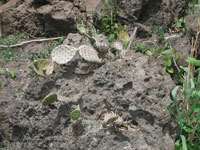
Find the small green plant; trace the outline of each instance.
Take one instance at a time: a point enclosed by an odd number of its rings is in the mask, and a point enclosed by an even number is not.
[[[199,13],[200,11],[200,0],[186,0],[187,9],[186,10],[187,15],[188,14],[192,14]]]
[[[157,26],[155,30],[157,41],[157,42],[162,43],[160,42],[164,41],[164,30],[162,26],[158,26],[158,28]]]
[[[10,76],[13,80],[15,77],[15,72],[14,71],[10,71]]]
[[[115,28],[115,23],[117,23],[117,19],[119,15],[119,13],[116,8],[118,1],[119,0],[114,0],[112,4],[109,3],[109,0],[104,0],[104,6],[109,12],[109,14],[103,14],[103,18],[102,18],[101,22],[105,35],[109,36],[113,34],[114,35],[115,35],[116,27]]]
[[[29,59],[31,59],[33,61],[39,59],[46,59],[50,57],[50,51],[48,50],[46,51],[41,51],[37,53],[30,53],[29,55]]]
[[[73,110],[70,115],[70,118],[73,120],[78,120],[80,118],[81,114],[80,110],[78,109],[74,110]]]
[[[172,29],[176,32],[181,34],[184,35],[186,34],[188,30],[186,26],[185,25],[185,21],[183,17],[178,19],[177,19],[175,23],[172,25]]]
[[[167,73],[172,74],[174,73],[174,68],[173,59],[175,59],[175,60],[179,58],[179,55],[176,54],[176,50],[168,49],[170,50],[166,50],[160,53],[161,57],[162,55],[162,60],[164,64],[164,68]]]
[[[0,62],[5,63],[9,61],[12,61],[17,60],[18,57],[20,57],[20,53],[18,53],[20,52],[16,53],[16,48],[4,48],[0,53]],[[0,45],[10,46],[11,45],[18,43],[24,39],[26,39],[30,37],[26,34],[19,34],[21,35],[10,36],[6,38],[4,38],[1,40],[0,41]]]
[[[197,78],[192,78],[191,77],[190,82],[186,82],[183,78],[182,80],[184,85],[182,86],[177,86],[172,92],[172,100],[173,100],[168,106],[168,108],[171,113],[175,118],[176,119],[179,126],[180,139],[176,141],[175,146],[175,150],[198,150],[200,146],[200,139],[199,141],[200,133],[200,100],[199,102],[200,96],[200,87],[199,89],[200,80]],[[183,96],[179,98],[176,97],[177,93],[180,93],[178,94]],[[175,109],[173,109],[173,104],[175,107]]]
[[[152,50],[150,49],[149,49],[147,45],[140,45],[138,44],[134,46],[135,51],[138,52],[144,53],[148,55],[148,56],[152,56],[153,54]]]

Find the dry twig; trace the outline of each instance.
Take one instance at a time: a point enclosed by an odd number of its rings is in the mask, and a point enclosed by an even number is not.
[[[56,38],[51,38],[41,39],[37,39],[26,41],[24,41],[20,43],[8,46],[4,45],[0,45],[0,49],[7,48],[11,48],[23,46],[23,45],[35,42],[42,42],[56,40],[60,39],[62,37],[54,37]]]

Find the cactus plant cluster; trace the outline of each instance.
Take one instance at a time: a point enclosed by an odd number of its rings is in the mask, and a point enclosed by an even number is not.
[[[52,59],[39,59],[35,61],[33,66],[36,73],[42,76],[50,75],[53,72],[54,68],[54,62],[61,65],[69,63],[69,62],[74,60],[75,56],[79,55],[82,58],[86,61],[88,62],[99,63],[101,62],[101,60],[98,55],[97,51],[91,47],[90,46],[82,45],[78,48],[73,47],[68,45],[60,45],[53,49],[51,56]]]

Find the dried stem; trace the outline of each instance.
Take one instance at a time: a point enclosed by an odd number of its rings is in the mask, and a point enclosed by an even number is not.
[[[8,46],[4,45],[0,45],[0,49],[7,48],[11,48],[23,46],[23,45],[35,42],[43,42],[48,41],[57,40],[63,37],[54,37],[56,38],[51,38],[41,39],[37,39],[26,41],[24,41],[21,43]]]

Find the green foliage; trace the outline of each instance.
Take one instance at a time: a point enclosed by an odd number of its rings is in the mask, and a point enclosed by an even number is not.
[[[2,86],[2,81],[0,79],[0,89]]]
[[[186,13],[190,14],[199,13],[200,11],[200,0],[186,0],[187,7],[186,12]]]
[[[75,109],[77,110],[72,111],[70,116],[72,120],[78,120],[80,117],[81,113],[79,109]]]
[[[186,34],[188,30],[186,26],[185,25],[185,21],[183,17],[182,17],[178,19],[177,19],[175,23],[172,25],[172,29],[176,32],[181,34],[184,35]]]
[[[48,50],[46,51],[42,51],[35,53],[31,53],[29,54],[29,58],[33,61],[39,59],[46,59],[50,57],[50,51]]]
[[[94,33],[95,35],[96,33],[96,31],[93,27],[89,26],[87,27],[81,24],[79,24],[78,23],[77,28],[81,34],[85,35],[91,42],[93,44],[97,41],[92,37]]]
[[[20,42],[24,39],[26,39],[30,37],[26,34],[20,34],[18,35],[13,35],[6,38],[4,38],[1,40],[0,41],[1,46],[2,45],[9,46]]]
[[[144,53],[148,55],[148,56],[152,56],[153,54],[152,50],[150,49],[149,49],[147,45],[140,45],[138,44],[134,46],[135,51],[138,52]]]
[[[14,71],[10,71],[10,75],[13,80],[15,77],[15,72]]]
[[[162,56],[162,60],[164,64],[164,68],[166,72],[170,74],[170,75],[174,73],[174,68],[173,59],[175,59],[175,60],[179,58],[179,55],[176,54],[176,50],[169,49],[169,50],[162,51],[160,54]]]
[[[16,53],[16,48],[6,48],[2,49],[0,56],[0,61],[4,63],[9,62],[7,61],[12,61],[17,60],[17,57],[18,59],[20,53]],[[26,34],[19,34],[21,35],[10,36],[6,38],[4,38],[1,40],[0,41],[0,45],[3,45],[8,46],[13,45],[17,43],[18,43],[24,39],[26,39],[30,37]]]
[[[158,26],[158,28],[157,26],[155,30],[157,41],[157,42],[161,42],[164,41],[164,30],[162,26]]]
[[[196,58],[189,57],[186,59],[186,63],[187,62],[195,66],[200,66],[200,60],[194,59]]]
[[[183,79],[182,78],[183,86],[178,86],[173,90],[171,94],[172,96],[172,102],[168,105],[168,109],[170,112],[174,117],[176,119],[179,126],[180,139],[176,141],[175,146],[175,150],[198,150],[200,146],[200,142],[199,138],[200,134],[200,100],[199,102],[200,96],[200,88],[199,86],[200,82],[200,78],[196,77],[197,78],[191,78],[189,82],[187,82]],[[198,73],[199,75],[199,72],[195,72]],[[180,96],[175,96],[178,95]]]
[[[113,0],[115,1],[111,4],[110,5],[109,0],[104,0],[104,7],[109,10],[109,14],[104,14],[102,19],[101,22],[105,35],[109,36],[111,34],[115,34],[116,29],[115,24],[116,22],[117,24],[117,19],[119,15],[119,13],[116,8],[116,6],[118,2],[118,0]]]
[[[108,38],[108,40],[109,42],[113,42],[117,39],[116,34],[110,34]]]

